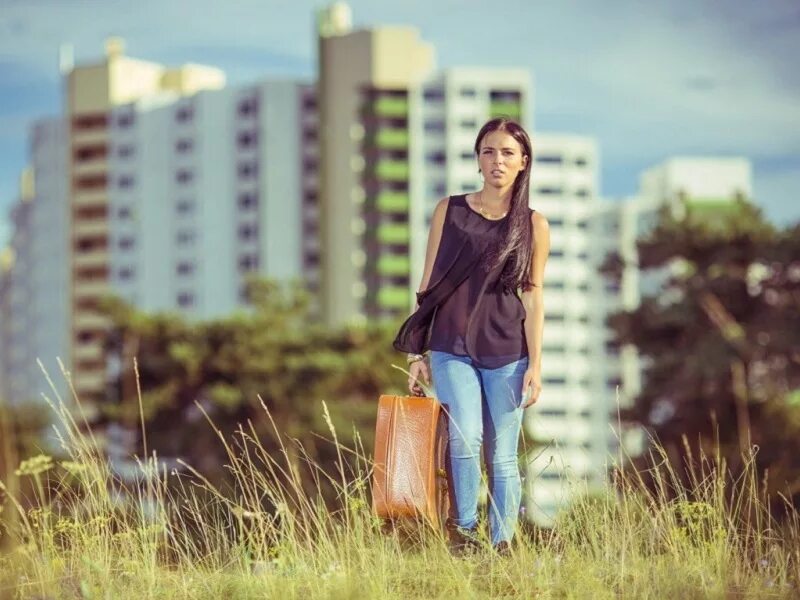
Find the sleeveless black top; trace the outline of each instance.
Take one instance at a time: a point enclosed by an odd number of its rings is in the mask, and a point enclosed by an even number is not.
[[[499,278],[503,264],[488,272],[483,258],[490,245],[501,242],[507,227],[507,217],[497,220],[487,219],[468,206],[465,193],[449,197],[442,234],[428,287],[417,295],[419,306],[401,327],[393,345],[396,349],[407,352],[421,353],[428,349],[437,350],[470,357],[475,365],[482,368],[498,368],[528,355],[523,323],[526,315],[521,301],[515,292],[504,290]]]

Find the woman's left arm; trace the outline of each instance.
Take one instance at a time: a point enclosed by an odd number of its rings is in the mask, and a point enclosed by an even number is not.
[[[533,211],[531,217],[533,234],[532,239],[531,277],[530,282],[533,286],[530,290],[522,292],[521,298],[525,311],[524,331],[528,350],[529,364],[524,377],[522,392],[523,399],[522,408],[527,408],[537,401],[541,390],[541,360],[544,319],[543,284],[544,269],[550,250],[550,243],[549,224],[546,218],[537,211]],[[526,392],[531,392],[526,401]]]

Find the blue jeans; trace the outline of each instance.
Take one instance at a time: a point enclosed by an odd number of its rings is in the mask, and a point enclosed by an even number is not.
[[[504,541],[511,541],[517,521],[521,499],[521,481],[519,472],[517,450],[523,412],[520,407],[523,377],[530,360],[526,357],[497,369],[486,369],[473,366],[471,358],[438,351],[430,351],[431,374],[436,395],[449,417],[449,440],[447,456],[451,486],[451,517],[459,527],[473,529],[477,524],[477,507],[481,479],[480,450],[483,441],[489,486],[489,523],[492,545]]]

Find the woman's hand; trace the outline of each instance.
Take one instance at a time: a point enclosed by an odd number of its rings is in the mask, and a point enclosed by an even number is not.
[[[423,389],[419,383],[419,379],[422,378],[426,385],[430,386],[430,379],[428,367],[424,360],[418,360],[411,363],[409,367],[409,371],[410,375],[408,380],[409,390],[412,395],[424,395]]]
[[[534,404],[538,399],[541,392],[541,378],[535,369],[529,368],[524,373],[522,392],[522,401],[521,408],[525,409]]]

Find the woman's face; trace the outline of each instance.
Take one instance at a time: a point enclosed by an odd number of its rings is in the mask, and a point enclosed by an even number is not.
[[[485,135],[479,145],[479,164],[485,183],[500,188],[506,188],[511,186],[519,173],[525,169],[529,157],[524,155],[522,147],[516,139],[506,131],[496,130]]]

